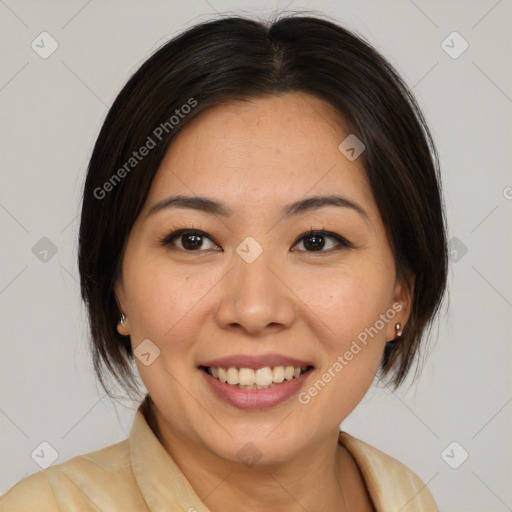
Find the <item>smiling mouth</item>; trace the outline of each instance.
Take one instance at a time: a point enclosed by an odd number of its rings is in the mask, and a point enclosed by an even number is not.
[[[201,366],[200,368],[214,378],[235,388],[248,390],[259,389],[268,389],[276,387],[285,382],[293,380],[312,370],[313,366],[276,366],[272,367],[268,366],[256,369],[240,367],[242,368],[230,367],[226,368],[218,367]]]

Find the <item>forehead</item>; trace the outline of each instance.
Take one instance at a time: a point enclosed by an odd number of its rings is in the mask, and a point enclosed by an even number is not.
[[[304,196],[310,192],[316,194],[338,192],[364,203],[371,210],[373,199],[361,160],[350,161],[339,151],[338,146],[350,133],[348,125],[330,105],[319,98],[302,93],[289,93],[278,96],[250,99],[246,101],[232,101],[209,108],[188,124],[172,143],[153,182],[148,203],[159,201],[171,193],[215,196],[234,207],[247,205],[250,197],[254,202],[275,203],[279,205]]]

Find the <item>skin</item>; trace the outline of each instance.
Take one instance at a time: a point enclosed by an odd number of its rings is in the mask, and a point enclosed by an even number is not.
[[[338,442],[339,425],[362,399],[377,373],[386,341],[396,338],[395,323],[405,326],[410,313],[410,295],[395,274],[394,258],[360,158],[350,162],[337,148],[350,131],[327,103],[313,96],[297,92],[277,96],[232,102],[208,109],[186,126],[172,144],[154,180],[147,201],[130,234],[122,263],[122,277],[115,288],[118,302],[127,319],[118,332],[130,336],[133,349],[147,337],[160,348],[160,356],[148,367],[135,358],[140,375],[156,406],[149,421],[155,433],[210,510],[288,511],[319,510],[374,510],[362,477],[351,455]],[[317,380],[350,346],[359,333],[376,322],[396,302],[403,309],[305,406],[295,396],[272,408],[256,411],[239,410],[216,397],[196,367],[203,362],[232,354],[259,355],[274,352],[313,362],[314,367],[303,390]],[[336,193],[350,199],[366,210],[367,218],[348,207],[327,206],[279,221],[280,209],[286,204],[306,197]],[[190,209],[169,208],[147,215],[153,205],[174,194],[211,197],[234,210],[230,218]],[[165,247],[159,242],[176,229],[198,229],[208,234],[199,249],[186,251],[181,235]],[[320,253],[298,238],[312,229],[332,231],[349,240],[356,247],[347,249],[327,235]],[[250,265],[236,253],[236,247],[249,235],[264,249],[261,255]],[[262,453],[257,465],[246,467],[237,457],[237,452],[249,441]]]

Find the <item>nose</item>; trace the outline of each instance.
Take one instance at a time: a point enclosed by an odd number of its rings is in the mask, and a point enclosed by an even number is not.
[[[224,329],[243,331],[252,336],[263,335],[268,331],[274,333],[290,327],[296,319],[298,311],[297,299],[292,290],[287,286],[285,272],[272,262],[268,251],[264,251],[253,263],[248,263],[235,253],[233,265],[231,270],[223,281],[220,298],[215,313],[217,324]]]

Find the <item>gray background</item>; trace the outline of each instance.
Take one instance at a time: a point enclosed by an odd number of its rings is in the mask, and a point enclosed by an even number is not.
[[[79,202],[87,160],[107,110],[127,78],[155,48],[190,25],[228,11],[264,14],[284,9],[320,11],[362,34],[391,60],[417,95],[439,147],[452,248],[449,308],[443,309],[423,372],[415,383],[394,393],[374,386],[353,414],[342,424],[344,429],[406,463],[428,484],[442,511],[512,511],[511,287],[511,211],[512,207],[511,144],[511,2],[506,0],[456,1],[399,0],[389,1],[260,1],[194,0],[184,3],[160,1],[0,1],[0,33],[3,63],[0,72],[1,140],[0,224],[1,228],[0,287],[1,343],[0,372],[0,494],[25,476],[41,469],[30,454],[45,440],[59,453],[55,464],[127,438],[137,404],[113,404],[95,382],[88,353],[85,314],[80,302],[76,256]],[[48,59],[41,58],[30,45],[42,31],[48,31],[60,46]],[[440,45],[455,30],[469,43],[469,48],[455,60]],[[49,246],[45,236],[56,246],[56,254],[41,252]],[[456,470],[449,466],[461,463],[465,449],[470,455]],[[461,41],[447,39],[455,52]]]

